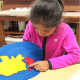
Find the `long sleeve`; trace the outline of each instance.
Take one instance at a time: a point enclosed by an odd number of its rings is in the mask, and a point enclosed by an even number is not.
[[[63,41],[62,46],[64,48],[67,53],[67,55],[62,55],[58,57],[53,57],[55,58],[47,59],[51,62],[52,66],[52,69],[56,69],[66,67],[68,66],[76,63],[79,62],[79,47],[76,41],[75,35],[74,34],[72,30],[70,28],[70,30],[66,35]],[[57,54],[57,53],[56,52],[56,54]]]
[[[29,21],[24,33],[23,40],[24,41],[30,41],[31,43],[31,32],[30,25],[31,27],[30,21]]]

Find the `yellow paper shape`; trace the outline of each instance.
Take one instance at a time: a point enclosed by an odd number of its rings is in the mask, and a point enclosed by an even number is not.
[[[25,58],[21,56],[23,55],[19,54],[18,55],[15,59],[12,55],[10,60],[8,56],[0,56],[0,57],[2,61],[1,63],[0,61],[0,75],[9,76],[13,75],[14,74],[19,72],[20,71],[27,70],[26,66],[26,62],[25,64],[22,60]]]

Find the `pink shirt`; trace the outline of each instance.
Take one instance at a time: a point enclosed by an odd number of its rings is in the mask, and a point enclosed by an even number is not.
[[[47,59],[51,62],[52,66],[52,69],[62,68],[76,63],[79,62],[79,47],[76,41],[75,35],[74,34],[72,30],[68,24],[61,22],[61,23],[57,29],[56,27],[56,30],[49,36],[48,37],[46,42],[45,51],[45,59],[43,60],[47,60]],[[31,22],[30,20],[27,26],[23,37],[23,41],[29,41],[36,44],[37,45],[42,49],[42,45],[44,37],[39,36],[39,35],[36,31]],[[64,55],[65,52],[67,52],[67,55]]]

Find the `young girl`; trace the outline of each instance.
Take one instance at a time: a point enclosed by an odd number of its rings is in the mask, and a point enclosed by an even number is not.
[[[64,7],[61,1],[62,0],[36,0],[32,6],[30,14],[30,20],[27,26],[23,37],[23,41],[29,41],[33,43],[34,43],[40,47],[43,51],[44,56],[43,61],[39,61],[34,63],[29,66],[29,68],[34,66],[34,70],[35,69],[42,72],[47,70],[50,69],[56,69],[66,67],[68,66],[76,63],[79,62],[79,47],[76,41],[75,35],[74,34],[72,30],[68,24],[61,22],[62,16],[63,10],[64,12]]]

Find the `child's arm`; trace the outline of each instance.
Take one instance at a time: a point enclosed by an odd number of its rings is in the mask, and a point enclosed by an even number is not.
[[[52,69],[54,69],[66,67],[68,66],[76,63],[79,62],[79,47],[76,41],[76,39],[72,30],[70,28],[70,30],[66,36],[63,42],[63,45],[62,45],[65,50],[67,53],[67,55],[64,55],[57,57],[49,59],[49,61],[50,61],[52,65]],[[56,54],[57,54],[57,53],[56,52]]]
[[[30,41],[31,43],[31,22],[29,21],[24,33],[23,40],[24,41]]]

